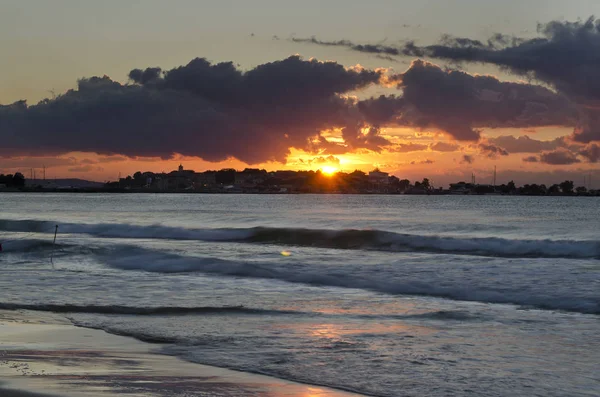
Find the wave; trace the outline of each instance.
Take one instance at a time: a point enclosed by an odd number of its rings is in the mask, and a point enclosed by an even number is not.
[[[243,240],[250,234],[252,229],[192,229],[166,226],[157,224],[149,225],[117,224],[105,223],[95,224],[59,223],[58,234],[84,234],[96,237],[111,238],[152,239],[189,240],[210,241],[232,241]],[[48,221],[30,220],[0,220],[0,231],[27,233],[54,233],[56,223]]]
[[[396,252],[401,251],[416,251],[505,257],[592,258],[600,258],[600,241],[552,240],[515,240],[491,237],[471,238],[466,238],[426,235],[415,235],[376,230],[336,230],[269,228],[255,228],[244,240],[250,242],[321,247],[319,248],[370,249]]]
[[[123,270],[135,270],[159,273],[191,273],[195,272],[214,275],[266,279],[320,286],[360,289],[395,295],[419,295],[466,301],[503,304],[512,304],[550,310],[561,310],[585,313],[600,314],[600,300],[594,291],[572,291],[565,276],[560,274],[539,275],[538,279],[527,281],[527,286],[517,284],[526,276],[522,273],[507,274],[508,279],[499,284],[489,280],[486,274],[482,274],[483,278],[470,281],[470,286],[466,286],[463,278],[448,278],[442,270],[437,274],[429,274],[426,280],[418,276],[419,269],[406,266],[388,268],[370,269],[360,265],[345,264],[341,270],[316,264],[300,263],[291,266],[286,262],[267,263],[236,261],[207,257],[191,257],[144,249],[122,247],[123,251],[115,251],[101,259],[106,265]],[[555,286],[566,281],[565,287],[561,289]],[[539,285],[540,289],[532,289],[531,285]]]
[[[0,302],[0,310],[14,311],[21,310],[67,314],[90,314],[113,315],[158,316],[208,315],[212,314],[221,315],[233,314],[240,315],[267,315],[272,316],[276,315],[322,317],[330,318],[345,317],[380,320],[385,319],[407,320],[414,319],[449,320],[463,321],[480,320],[483,318],[464,311],[450,311],[444,310],[413,314],[395,314],[327,313],[287,310],[252,308],[241,305],[233,306],[160,306],[150,307],[115,305],[89,305],[46,303],[12,303]]]
[[[503,257],[599,259],[600,255],[600,241],[590,240],[559,240],[509,239],[494,237],[459,237],[407,234],[377,230],[354,230],[350,229],[338,230],[287,228],[270,228],[264,227],[217,229],[192,229],[159,225],[101,224],[77,224],[68,223],[59,225],[59,233],[86,234],[91,236],[107,238],[162,239],[250,243],[338,249],[375,250],[394,252],[416,251],[423,252]],[[34,221],[0,220],[0,230],[23,232],[54,232],[54,222]]]
[[[64,304],[36,304],[14,303],[0,303],[0,310],[11,310],[9,311],[21,310],[38,311],[60,313],[96,314],[117,315],[133,315],[142,316],[165,315],[213,314],[297,314],[301,312],[248,308],[243,306],[201,307],[170,306],[147,307],[143,307],[116,305],[86,305]]]

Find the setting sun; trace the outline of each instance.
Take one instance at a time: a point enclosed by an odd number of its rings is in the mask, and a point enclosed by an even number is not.
[[[321,169],[323,173],[328,175],[332,175],[338,172],[339,170],[338,168],[331,166],[323,166]]]

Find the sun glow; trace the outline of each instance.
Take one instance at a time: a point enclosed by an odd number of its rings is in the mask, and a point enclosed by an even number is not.
[[[322,172],[327,175],[332,175],[338,172],[339,170],[339,169],[333,166],[323,166],[321,169]]]

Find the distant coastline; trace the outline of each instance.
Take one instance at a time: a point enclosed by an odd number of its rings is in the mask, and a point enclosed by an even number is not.
[[[376,169],[368,173],[358,170],[350,173],[317,171],[292,171],[286,170],[269,172],[263,169],[246,168],[242,172],[233,169],[199,172],[184,169],[181,164],[178,169],[168,173],[138,172],[114,182],[93,182],[80,179],[26,180],[22,174],[8,175],[0,175],[0,192],[53,193],[134,193],[239,194],[307,194],[422,195],[500,195],[525,196],[600,196],[600,190],[591,189],[591,177],[586,186],[575,186],[573,181],[566,180],[560,183],[547,186],[543,184],[526,184],[518,187],[513,181],[503,184],[494,183],[488,184],[476,183],[474,174],[469,182],[461,181],[449,184],[448,188],[434,186],[428,178],[412,182]]]

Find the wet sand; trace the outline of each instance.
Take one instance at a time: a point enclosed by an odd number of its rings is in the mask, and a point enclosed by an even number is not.
[[[156,346],[125,337],[108,334],[104,331],[75,327],[64,316],[46,313],[0,311],[0,396],[5,397],[40,397],[44,396],[69,397],[99,397],[128,395],[132,397],[153,396],[189,397],[194,396],[267,396],[304,397],[349,397],[358,395],[326,388],[295,383],[269,377],[185,362],[174,357],[151,353]]]

